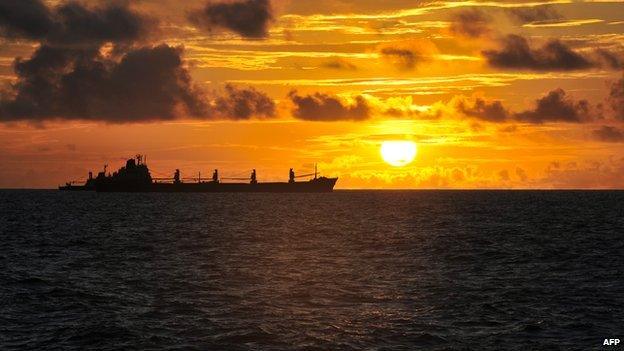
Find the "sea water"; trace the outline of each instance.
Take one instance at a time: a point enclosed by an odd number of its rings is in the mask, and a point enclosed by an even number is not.
[[[602,349],[604,340],[624,337],[624,192],[612,191],[339,191],[329,194],[101,194],[88,192],[0,191],[0,350],[34,349],[101,350],[133,349],[202,350],[526,350]]]

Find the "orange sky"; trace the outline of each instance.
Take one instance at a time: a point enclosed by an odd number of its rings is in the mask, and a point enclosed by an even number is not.
[[[327,0],[308,1],[262,0],[202,1],[146,0],[117,3],[94,1],[73,2],[24,0],[22,9],[0,4],[0,10],[13,15],[0,18],[0,188],[49,188],[73,179],[84,179],[89,170],[98,171],[105,163],[115,170],[136,153],[146,154],[154,176],[169,176],[179,167],[185,177],[219,168],[223,176],[241,176],[256,167],[259,180],[286,180],[289,167],[307,173],[316,162],[324,175],[341,177],[336,188],[624,188],[624,2],[615,1],[499,1]],[[418,144],[418,156],[406,167],[391,167],[381,159],[379,149],[383,140],[412,140]]]

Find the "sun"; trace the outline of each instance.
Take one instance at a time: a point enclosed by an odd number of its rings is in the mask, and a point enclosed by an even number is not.
[[[417,153],[417,147],[416,143],[409,141],[384,141],[382,144],[380,149],[383,160],[387,163],[392,166],[399,167],[405,166],[413,161]]]

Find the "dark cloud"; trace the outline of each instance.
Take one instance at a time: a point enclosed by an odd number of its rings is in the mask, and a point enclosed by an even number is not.
[[[509,112],[500,101],[487,101],[481,98],[476,98],[471,102],[464,99],[457,99],[455,103],[455,108],[460,112],[467,116],[491,122],[503,122],[507,120],[509,116]]]
[[[471,37],[480,37],[490,32],[490,25],[491,19],[483,12],[477,9],[469,9],[460,11],[453,15],[450,27],[449,26],[450,31],[456,34]]]
[[[227,85],[225,94],[216,98],[214,104],[214,108],[220,117],[226,119],[242,120],[249,119],[253,117],[260,117],[269,118],[275,116],[276,109],[275,102],[265,94],[253,88],[238,88],[231,85]]]
[[[0,121],[21,120],[71,119],[92,120],[99,120],[117,123],[164,119],[172,119],[179,115],[189,115],[198,116],[205,112],[202,96],[192,85],[190,75],[182,63],[181,49],[165,45],[141,48],[128,52],[118,61],[102,56],[98,50],[82,50],[59,48],[42,45],[29,60],[17,59],[14,66],[18,79],[9,91],[4,93],[0,103]]]
[[[149,32],[154,21],[129,9],[126,1],[108,3],[100,7],[87,7],[77,2],[64,2],[53,8],[48,8],[39,0],[0,1],[0,33],[9,38],[25,38],[41,43],[29,59],[17,58],[13,64],[17,80],[0,93],[0,122],[27,121],[34,123],[52,119],[90,120],[117,123],[163,120],[187,117],[209,119],[247,119],[253,117],[272,117],[275,113],[275,103],[265,95],[251,88],[243,89],[227,86],[223,95],[208,96],[194,85],[182,58],[182,49],[165,45],[140,47],[140,39]],[[112,50],[102,50],[105,44],[110,45]]]
[[[236,33],[246,38],[264,38],[268,36],[268,28],[270,23],[273,19],[272,8],[269,0],[238,0],[236,1],[209,1],[203,9],[192,12],[189,17],[192,23],[201,28],[211,32],[215,30],[228,30]]]
[[[586,100],[574,101],[566,96],[565,90],[560,89],[556,89],[536,101],[536,108],[515,114],[515,118],[523,122],[535,123],[556,122],[562,122],[581,123],[592,119],[591,109],[589,104]]]
[[[295,118],[303,120],[316,121],[365,120],[370,118],[370,108],[365,98],[361,96],[357,96],[354,104],[350,105],[343,102],[337,98],[326,94],[318,93],[311,95],[302,96],[298,95],[296,91],[289,92],[289,97],[294,105],[292,113]]]
[[[611,84],[610,93],[609,91],[608,101],[611,107],[614,112],[617,119],[624,121],[624,77]]]
[[[384,58],[400,69],[405,70],[410,70],[415,68],[416,64],[423,60],[423,57],[419,53],[415,51],[410,49],[389,47],[384,47],[386,48],[382,48],[380,52]]]
[[[552,7],[545,5],[547,6],[525,7],[508,9],[507,12],[514,19],[521,23],[526,23],[559,20],[563,19],[562,15]]]
[[[128,8],[127,3],[113,2],[100,7],[87,7],[77,2],[67,2],[53,8],[49,8],[39,0],[1,0],[0,5],[0,34],[10,38],[22,38],[40,41],[49,44],[88,44],[99,45],[105,41],[121,42],[126,41],[130,42],[138,39],[145,35],[151,28],[154,21]]]
[[[135,45],[151,28],[153,21],[131,10],[126,2],[110,2],[98,7],[87,7],[81,3],[73,1],[63,2],[54,7],[48,7],[40,0],[25,0],[13,1],[1,0],[0,5],[0,30],[10,38],[19,38],[39,41],[39,46],[29,59],[17,58],[13,64],[17,80],[0,94],[0,121],[25,120],[35,122],[51,119],[68,119],[101,120],[112,122],[127,122],[157,119],[169,119],[182,113],[196,115],[203,110],[201,98],[192,85],[190,76],[182,64],[181,50],[165,45],[127,50]],[[112,45],[113,53],[109,56],[102,54],[101,49],[105,43]]]
[[[603,66],[613,69],[620,69],[624,67],[623,61],[621,57],[607,50],[603,49],[598,49],[594,52],[599,62],[602,62]]]
[[[541,47],[536,49],[530,47],[528,41],[523,37],[516,35],[508,35],[503,41],[503,48],[500,50],[489,50],[483,51],[483,54],[491,66],[505,69],[525,69],[543,71],[550,70],[559,71],[578,70],[592,68],[596,66],[596,64],[580,54],[571,49],[562,42],[558,40],[550,40]]]
[[[491,122],[511,122],[516,121],[528,123],[539,124],[553,122],[581,123],[593,121],[602,118],[602,105],[592,105],[586,100],[575,100],[568,96],[563,89],[556,89],[549,92],[535,101],[535,107],[521,112],[512,112],[504,106],[501,101],[489,101],[479,97],[470,99],[460,96],[453,99],[449,105],[457,112],[469,117]],[[503,132],[515,132],[518,127],[512,126],[500,130]]]
[[[70,2],[57,8],[55,30],[51,31],[48,36],[49,41],[61,43],[83,43],[112,41],[117,43],[125,41],[135,41],[144,36],[151,27],[154,21],[129,9],[125,3],[109,3],[102,7],[96,8],[87,8],[77,2]]]
[[[53,26],[52,16],[47,6],[38,0],[0,0],[0,34],[5,37],[14,38],[19,38],[38,39],[47,35]]]
[[[275,103],[266,95],[252,88],[238,88],[228,85],[224,93],[208,96],[193,85],[190,75],[182,61],[182,49],[164,45],[134,49],[126,53],[118,60],[104,56],[97,50],[79,50],[49,47],[44,45],[28,60],[17,59],[14,67],[19,78],[9,91],[5,92],[0,100],[0,122],[17,121],[21,120],[35,122],[54,119],[90,120],[114,123],[125,123],[185,118],[242,120],[256,117],[268,118],[275,116]]]
[[[355,65],[348,61],[340,58],[334,58],[322,64],[322,67],[327,68],[339,70],[349,70],[353,71],[358,69]]]
[[[624,131],[615,127],[611,126],[603,126],[598,129],[593,131],[592,133],[595,139],[606,142],[624,142]]]

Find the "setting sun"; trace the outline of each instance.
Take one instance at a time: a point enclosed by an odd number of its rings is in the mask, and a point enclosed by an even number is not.
[[[396,167],[401,167],[406,165],[412,162],[416,155],[417,151],[417,147],[415,143],[410,141],[384,141],[381,146],[381,154],[384,161],[389,164]]]

